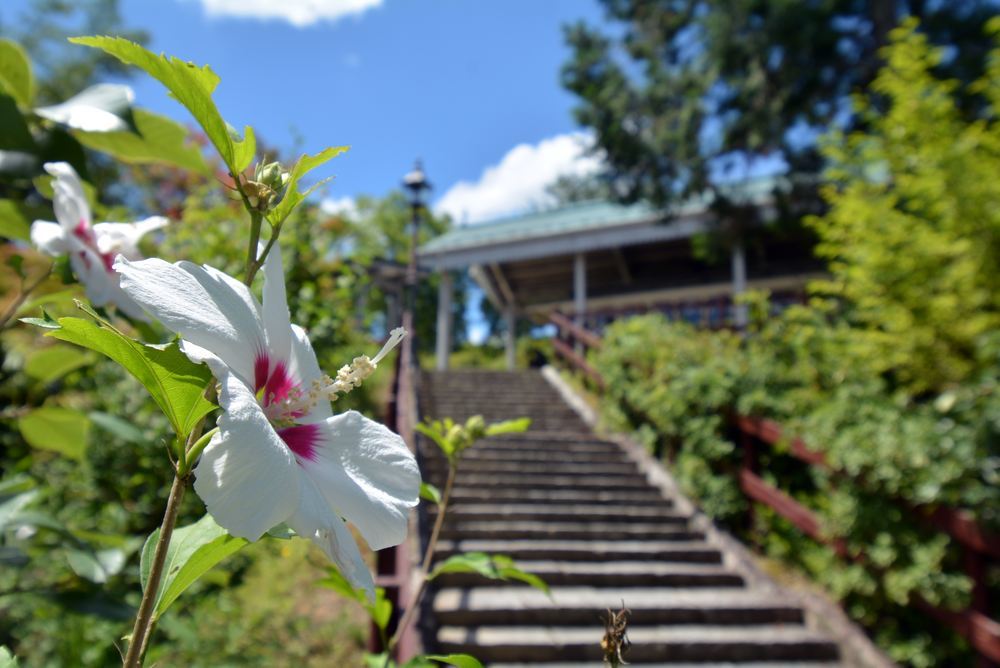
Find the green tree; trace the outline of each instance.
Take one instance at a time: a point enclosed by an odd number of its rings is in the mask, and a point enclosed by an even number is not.
[[[367,293],[369,300],[365,308],[370,312],[391,313],[392,290],[374,284],[374,275],[370,270],[381,262],[394,263],[399,270],[408,263],[411,244],[412,209],[403,192],[393,191],[383,197],[362,196],[357,199],[355,212],[340,215],[339,219],[345,230],[345,236],[338,246],[339,253],[351,262],[360,274],[359,278],[372,287]],[[434,349],[439,277],[433,274],[420,276],[416,302],[415,334],[419,348],[426,351]],[[467,339],[464,317],[467,287],[465,282],[460,276],[454,281],[455,289],[452,304],[453,340],[458,345]],[[418,229],[418,243],[423,244],[451,228],[450,217],[437,215],[423,208]],[[395,283],[401,287],[402,276]],[[385,323],[390,328],[399,323]]]
[[[1000,52],[992,52],[987,76],[964,89],[957,80],[939,81],[933,73],[945,57],[944,49],[931,47],[912,20],[893,32],[894,45],[885,51],[887,63],[870,88],[878,104],[860,99],[857,107],[866,129],[845,135],[837,132],[824,143],[831,182],[823,191],[830,208],[827,214],[810,222],[820,237],[819,254],[828,259],[833,277],[825,288],[850,304],[849,317],[863,330],[867,345],[874,345],[883,364],[914,390],[937,389],[967,379],[980,363],[987,335],[1000,327],[1000,186],[995,175],[1000,172]],[[985,111],[983,118],[970,122],[963,118],[959,102],[962,94],[983,96]],[[993,20],[990,27],[1000,31],[1000,20]]]
[[[801,2],[769,2],[755,0],[601,0],[614,29],[606,32],[583,23],[567,26],[565,36],[573,54],[562,70],[563,85],[581,99],[575,111],[578,122],[594,130],[597,147],[604,152],[615,192],[627,200],[647,199],[661,205],[677,197],[716,191],[721,180],[738,178],[761,159],[781,156],[795,173],[817,173],[822,166],[813,137],[818,132],[849,119],[848,95],[869,83],[880,65],[878,50],[892,26],[905,14],[918,16],[935,43],[954,45],[951,57],[936,64],[944,73],[968,81],[977,77],[990,42],[981,29],[996,7],[985,0],[959,2],[820,0]]]

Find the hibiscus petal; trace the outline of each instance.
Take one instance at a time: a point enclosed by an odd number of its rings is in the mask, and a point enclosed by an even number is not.
[[[335,563],[345,577],[355,586],[364,588],[370,600],[374,600],[374,582],[368,567],[363,559],[353,536],[342,519],[335,514],[331,514],[328,504],[313,482],[306,476],[302,476],[300,484],[300,499],[298,508],[286,522],[301,536],[310,539]]]
[[[30,230],[31,241],[40,251],[51,256],[58,256],[67,253],[70,249],[65,230],[57,223],[38,220],[32,223]]]
[[[297,507],[300,495],[300,474],[296,460],[271,426],[253,394],[241,380],[231,373],[225,373],[220,380],[221,387],[219,402],[224,411],[218,422],[219,432],[211,439],[195,469],[195,490],[205,503],[209,512],[217,522],[235,536],[256,540],[268,530],[289,518]]]
[[[292,341],[290,317],[287,301],[280,245],[275,244],[268,254],[263,266],[264,274],[262,319],[269,351],[277,360],[284,361],[290,360]]]
[[[122,275],[121,285],[125,292],[155,318],[185,339],[215,354],[251,388],[254,381],[254,360],[265,353],[264,335],[256,301],[245,286],[215,269],[198,266],[188,262],[170,264],[158,259],[130,262],[119,255],[113,267]]]
[[[53,206],[57,220],[69,234],[77,227],[82,223],[89,228],[91,220],[89,205],[86,199],[81,181],[72,166],[65,162],[51,162],[44,165],[45,170],[56,179],[52,183],[54,192]]]
[[[314,350],[304,329],[297,325],[292,325],[292,343],[291,372],[293,376],[300,379],[303,387],[308,389],[314,381],[320,379],[323,375],[318,363]],[[316,405],[299,421],[309,423],[320,422],[332,416],[332,410],[329,401],[324,397],[320,397]]]
[[[324,420],[320,443],[313,449],[311,459],[298,459],[303,471],[316,485],[334,513],[341,515],[356,526],[372,548],[377,550],[401,543],[406,537],[408,509],[417,505],[421,478],[415,459],[401,438],[384,426],[369,419],[353,410]]]
[[[160,216],[156,216],[132,223],[118,223],[114,222],[100,223],[93,226],[99,253],[120,253],[128,259],[133,260],[141,259],[138,249],[138,241],[147,233],[166,226],[169,222],[168,218]]]
[[[70,263],[76,277],[84,287],[88,300],[95,306],[103,306],[111,300],[114,290],[117,286],[118,276],[108,271],[101,256],[82,244],[76,243],[71,243],[72,248],[69,254]]]

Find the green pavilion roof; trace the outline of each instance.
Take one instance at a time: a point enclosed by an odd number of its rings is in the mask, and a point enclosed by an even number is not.
[[[702,217],[708,212],[709,197],[696,197],[665,210],[659,210],[643,203],[628,205],[602,200],[596,200],[570,204],[556,208],[503,218],[476,224],[460,225],[420,247],[419,253],[424,259],[439,258],[490,247],[532,244],[543,240],[585,236],[599,233],[603,235],[612,234],[619,228],[623,231],[641,226],[661,226],[667,220]],[[770,177],[757,179],[731,186],[729,195],[748,202],[760,204],[769,200],[780,180]],[[682,236],[697,230],[690,228],[676,231]]]

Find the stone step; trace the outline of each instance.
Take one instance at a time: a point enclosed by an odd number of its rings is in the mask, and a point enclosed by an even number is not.
[[[569,448],[583,450],[589,449],[604,452],[622,453],[622,449],[617,443],[596,437],[590,431],[573,433],[561,432],[550,432],[542,430],[533,429],[527,432],[518,434],[509,434],[485,438],[474,446],[472,450],[483,448],[500,448],[534,450],[543,449]]]
[[[524,571],[538,576],[551,587],[596,587],[637,588],[644,590],[651,587],[711,588],[743,588],[744,582],[742,577],[718,564],[690,563],[653,563],[636,561],[582,562],[517,559],[517,567]],[[442,587],[504,586],[524,589],[527,585],[514,580],[506,581],[489,580],[475,573],[446,573],[438,576],[434,581]],[[558,619],[549,621],[562,623]]]
[[[581,540],[477,540],[440,540],[436,552],[437,559],[443,559],[463,552],[481,552],[506,555],[518,561],[535,560],[549,560],[573,562],[606,562],[619,561],[693,563],[721,564],[721,554],[717,548],[702,541],[603,541]]]
[[[486,441],[469,449],[462,454],[462,467],[475,463],[508,463],[506,462],[533,464],[538,463],[551,463],[553,459],[553,453],[559,452],[556,446],[528,449],[518,449],[503,447],[494,448],[486,447]],[[619,450],[609,451],[605,453],[599,452],[588,453],[572,452],[570,461],[575,464],[618,464],[627,461]],[[422,455],[424,460],[433,463],[445,463],[446,459],[435,446],[424,448]]]
[[[644,476],[638,474],[610,476],[585,476],[534,474],[508,474],[462,473],[460,470],[455,483],[465,486],[529,489],[630,490],[647,487],[648,483]],[[431,481],[436,483],[444,481],[437,481],[432,477]]]
[[[562,626],[584,625],[593,626],[596,620],[603,619],[608,609],[619,610],[623,603],[630,612],[630,627],[663,624],[718,625],[802,624],[803,612],[793,603],[745,589],[716,589],[658,588],[654,587],[624,590],[607,588],[553,586],[550,591],[551,597],[536,589],[511,587],[444,588],[435,594],[433,600],[434,617],[443,625],[472,626],[514,624],[519,625],[547,625],[556,620]]]
[[[462,521],[448,522],[447,517],[439,537],[448,539],[567,539],[628,540],[648,539],[693,541],[705,539],[704,533],[667,524],[586,522],[526,521],[497,521],[475,522]]]
[[[455,486],[452,491],[452,498],[456,506],[482,502],[499,503],[512,501],[539,505],[575,503],[591,505],[627,505],[633,509],[645,509],[654,508],[665,509],[673,507],[674,502],[661,496],[660,492],[652,488],[632,491],[574,490],[486,489],[478,487],[467,487]]]
[[[455,503],[448,511],[445,521],[532,520],[575,521],[636,521],[648,524],[652,523],[659,524],[686,525],[689,520],[688,515],[659,507],[639,507],[623,505],[560,504],[514,503]],[[428,513],[433,515],[437,510],[429,508]]]
[[[741,662],[758,661],[836,661],[839,655],[836,645],[801,626],[774,625],[745,628],[726,626],[658,626],[630,628],[628,635],[632,645],[626,656],[628,662],[659,661],[691,662],[720,661]],[[604,632],[603,626],[588,627],[488,626],[469,628],[457,626],[443,626],[437,631],[438,650],[447,653],[471,653],[484,662],[505,661],[528,661],[535,663],[572,660],[581,661],[599,661],[602,657],[600,642]]]
[[[519,473],[541,475],[550,475],[554,473],[561,475],[599,476],[604,475],[627,475],[639,473],[635,464],[628,461],[592,463],[579,463],[575,461],[546,462],[542,461],[532,462],[505,461],[462,460],[459,469],[460,473]],[[425,464],[426,470],[438,473],[447,471],[447,462],[442,458],[434,458]]]

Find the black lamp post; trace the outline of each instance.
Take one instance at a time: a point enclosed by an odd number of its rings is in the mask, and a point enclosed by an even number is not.
[[[411,219],[411,239],[409,259],[406,276],[406,305],[412,319],[416,303],[417,277],[417,260],[418,232],[421,210],[424,205],[422,201],[423,192],[430,190],[432,186],[427,180],[419,158],[415,163],[414,169],[405,175],[403,179],[403,185],[410,193]]]

